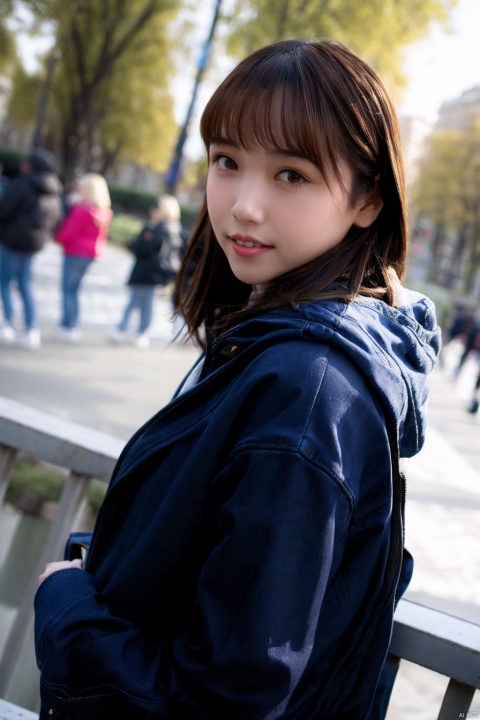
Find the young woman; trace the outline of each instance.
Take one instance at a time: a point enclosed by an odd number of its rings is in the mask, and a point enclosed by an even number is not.
[[[86,273],[93,261],[102,255],[106,244],[108,231],[112,216],[110,196],[107,184],[103,176],[96,173],[88,173],[81,178],[76,186],[75,200],[65,219],[55,234],[55,240],[62,245],[64,256],[62,276],[62,318],[57,333],[57,339],[74,343],[80,339],[79,316],[79,293],[81,284]]]
[[[262,49],[244,60],[218,88],[204,111],[201,128],[209,159],[206,203],[188,249],[177,286],[187,274],[192,279],[180,303],[191,335],[208,338],[206,350],[170,403],[134,435],[120,457],[96,525],[84,568],[78,559],[48,565],[36,597],[36,651],[40,666],[44,718],[51,709],[75,718],[184,718],[258,720],[382,717],[388,692],[379,678],[388,648],[395,604],[410,575],[411,563],[402,561],[404,488],[397,458],[418,453],[424,438],[427,379],[438,353],[439,337],[431,302],[402,288],[407,242],[404,176],[396,116],[384,87],[372,69],[340,44],[285,41]]]

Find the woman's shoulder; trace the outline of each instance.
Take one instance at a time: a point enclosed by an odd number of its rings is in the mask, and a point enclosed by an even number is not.
[[[375,393],[368,379],[352,358],[340,348],[323,339],[298,337],[286,338],[266,344],[256,352],[254,348],[244,349],[245,355],[243,366],[232,387],[238,398],[246,398],[245,402],[250,403],[252,413],[263,413],[288,423],[297,422],[299,426],[305,428],[310,424],[315,428],[331,428],[347,414],[353,417],[355,413],[365,416],[371,414],[378,416],[378,404]]]
[[[298,339],[279,342],[266,348],[248,362],[232,384],[226,405],[235,407],[236,451],[284,451],[286,464],[295,457],[300,458],[349,487],[352,496],[358,495],[357,480],[361,474],[357,469],[390,462],[384,415],[380,401],[360,370],[346,354],[325,342]]]
[[[283,339],[266,346],[253,360],[251,369],[247,369],[248,374],[258,376],[260,382],[264,382],[269,377],[279,390],[295,388],[300,391],[319,394],[323,397],[330,396],[338,396],[354,389],[362,392],[364,400],[368,402],[371,393],[369,380],[352,357],[340,347],[330,342],[327,337],[323,338],[302,336]]]

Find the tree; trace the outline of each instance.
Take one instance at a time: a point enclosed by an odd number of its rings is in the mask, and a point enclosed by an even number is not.
[[[124,157],[147,158],[146,144],[151,145],[150,164],[158,166],[162,160],[155,156],[163,139],[166,147],[175,129],[172,101],[168,92],[169,41],[168,25],[178,10],[179,0],[71,0],[25,0],[40,23],[53,24],[56,41],[55,47],[59,60],[56,70],[48,118],[49,125],[59,137],[63,171],[67,182],[73,177],[77,168],[105,170],[115,158]]]
[[[463,130],[452,130],[434,134],[419,169],[419,173],[412,195],[412,200],[415,213],[424,215],[434,222],[437,228],[432,245],[432,257],[431,280],[447,280],[463,277],[465,291],[470,291],[480,266],[480,118]],[[443,229],[447,229],[455,233],[455,240],[446,248],[442,242]],[[444,263],[448,263],[447,278],[444,278],[441,269]]]
[[[35,115],[37,109],[38,99],[41,89],[41,85],[42,79],[40,75],[29,75],[19,63],[15,69],[12,76],[12,93],[9,100],[8,109],[9,115],[20,129],[25,130],[31,126],[32,119]]]
[[[2,72],[12,64],[16,59],[16,45],[12,33],[2,21],[0,15],[0,72]]]
[[[310,39],[333,39],[345,43],[375,67],[387,81],[392,89],[401,86],[404,80],[401,70],[403,48],[422,37],[432,21],[446,22],[449,10],[456,4],[457,0],[252,0],[235,0],[233,10],[229,21],[231,30],[227,43],[228,51],[236,57],[243,57],[261,46],[273,41],[295,37]]]

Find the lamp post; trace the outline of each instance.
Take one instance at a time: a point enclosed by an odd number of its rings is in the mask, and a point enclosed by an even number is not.
[[[216,27],[219,17],[222,0],[216,0],[215,9],[208,37],[203,46],[200,56],[191,100],[187,112],[184,123],[181,129],[173,155],[166,175],[164,179],[167,193],[175,195],[178,183],[181,177],[183,150],[188,135],[189,127],[195,104],[200,84],[208,64],[209,57]]]

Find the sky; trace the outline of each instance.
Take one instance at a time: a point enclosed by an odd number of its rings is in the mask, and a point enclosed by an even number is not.
[[[462,92],[480,84],[480,0],[458,0],[456,8],[450,14],[448,32],[437,23],[433,24],[424,39],[406,48],[405,55],[404,71],[407,77],[407,83],[403,98],[397,109],[400,115],[419,117],[433,124],[437,119],[440,106],[444,101],[458,97]],[[202,147],[197,128],[201,110],[216,86],[205,86],[199,94],[195,117],[191,125],[192,129],[186,148],[186,153],[193,156],[201,155]],[[178,86],[177,121],[182,123],[190,97],[193,81],[191,85],[185,79]],[[209,0],[213,7],[214,0]]]
[[[425,39],[406,48],[404,68],[408,81],[403,100],[397,109],[401,115],[420,117],[430,122],[435,123],[442,102],[457,97],[463,92],[480,83],[480,0],[458,0],[457,7],[451,12],[449,33],[437,24],[433,26]],[[177,98],[175,118],[182,123],[190,100],[196,69],[192,64],[191,73],[185,72],[174,85],[174,91]],[[206,83],[197,97],[196,112],[192,122],[192,131],[186,148],[187,154],[198,156],[202,152],[197,130],[199,114],[214,88],[211,84]],[[35,69],[35,51],[45,51],[49,44],[49,39],[45,38],[37,45],[30,39],[20,42],[20,50],[28,69]],[[214,0],[202,4],[202,17],[205,21],[205,36],[208,29],[214,5]]]
[[[443,101],[458,97],[462,92],[480,84],[480,0],[458,0],[458,6],[452,11],[450,20],[451,34],[447,33],[437,25],[433,26],[427,38],[407,48],[404,70],[408,78],[408,85],[399,112],[404,115],[421,117],[431,122],[436,122],[439,109]]]

